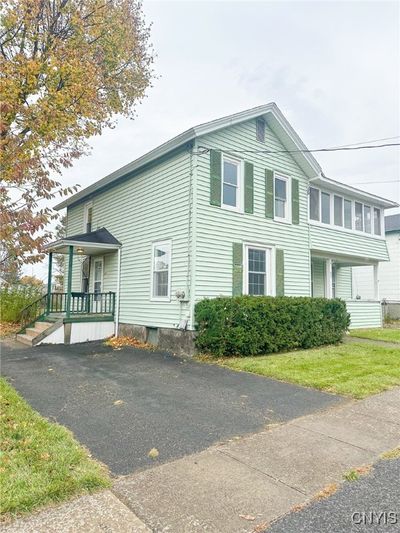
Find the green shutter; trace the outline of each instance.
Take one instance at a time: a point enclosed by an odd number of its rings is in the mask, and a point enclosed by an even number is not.
[[[210,150],[210,205],[221,206],[221,152]]]
[[[245,161],[244,166],[244,209],[245,213],[253,214],[254,210],[254,167],[252,163]]]
[[[232,258],[233,259],[232,264],[233,269],[232,282],[232,296],[238,296],[242,295],[243,289],[243,247],[242,243],[233,243]]]
[[[284,251],[281,249],[276,249],[276,296],[284,296]]]
[[[295,224],[299,224],[299,180],[297,179],[292,178],[292,223]]]
[[[273,171],[269,169],[265,169],[265,216],[268,218],[274,218],[274,178]]]

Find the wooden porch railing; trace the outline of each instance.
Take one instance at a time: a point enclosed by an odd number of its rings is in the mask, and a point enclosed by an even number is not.
[[[100,293],[94,293],[71,292],[69,315],[73,317],[79,315],[99,315],[114,316],[116,296],[114,292]],[[50,293],[43,296],[22,310],[20,317],[21,331],[23,331],[36,321],[44,318],[52,314],[67,314],[68,293]]]

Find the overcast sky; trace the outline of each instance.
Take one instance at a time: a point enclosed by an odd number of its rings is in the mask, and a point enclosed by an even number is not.
[[[157,55],[154,67],[158,76],[144,101],[137,109],[138,117],[133,121],[121,119],[115,129],[104,132],[102,136],[91,140],[92,154],[78,161],[62,175],[63,185],[77,183],[85,187],[191,126],[272,101],[276,102],[302,139],[309,148],[329,147],[396,136],[400,136],[400,2],[371,2],[234,2],[230,1],[198,2],[143,1],[147,22],[152,23],[152,41]],[[400,202],[400,150],[396,148],[315,154],[327,176]],[[42,270],[35,267],[37,274],[43,277]]]

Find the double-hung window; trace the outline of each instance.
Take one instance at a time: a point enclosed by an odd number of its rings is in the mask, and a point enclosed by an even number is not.
[[[259,296],[264,295],[272,295],[271,268],[271,248],[267,248],[249,245],[245,245],[245,258],[246,264],[245,273],[246,277],[245,281],[246,293],[250,295],[255,295]]]
[[[223,207],[236,210],[240,210],[241,206],[241,165],[240,161],[234,159],[228,158],[224,156],[223,159],[222,193],[222,203]]]
[[[153,244],[152,257],[152,298],[155,299],[170,300],[171,261],[171,241],[161,241]]]
[[[90,233],[92,230],[92,224],[93,206],[92,202],[88,202],[90,203],[85,204],[84,209],[84,228],[83,228],[85,233]]]
[[[289,196],[289,178],[275,173],[274,180],[274,187],[275,209],[275,213],[274,218],[278,220],[285,221],[289,221],[289,204],[288,200]]]

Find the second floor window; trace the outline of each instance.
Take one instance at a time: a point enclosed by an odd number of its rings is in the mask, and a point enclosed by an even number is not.
[[[240,200],[241,194],[241,166],[239,161],[224,157],[223,162],[222,189],[222,205],[230,209],[240,210],[241,204]]]
[[[84,232],[89,233],[92,231],[92,226],[93,206],[91,202],[86,204],[85,203],[84,212]]]
[[[287,177],[275,174],[274,183],[275,219],[281,220],[288,221],[289,217],[288,198],[289,180]]]

